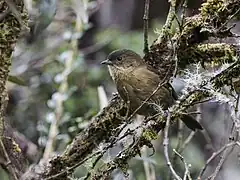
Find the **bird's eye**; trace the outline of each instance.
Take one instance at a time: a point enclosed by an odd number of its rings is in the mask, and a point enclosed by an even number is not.
[[[122,60],[122,57],[117,57],[117,60],[120,61]]]

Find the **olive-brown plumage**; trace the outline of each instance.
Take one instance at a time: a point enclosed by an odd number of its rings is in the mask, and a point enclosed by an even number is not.
[[[116,85],[118,91],[121,97],[125,102],[130,101],[130,112],[132,112],[138,108],[153,92],[162,81],[157,74],[152,71],[148,69],[141,56],[130,50],[124,49],[122,50],[116,50],[109,54],[107,60],[103,61],[102,64],[107,64],[110,74]],[[177,95],[170,83],[166,83],[150,98],[148,102],[143,105],[137,112],[137,114],[147,116],[153,115],[157,113],[157,106],[161,106],[164,110],[171,106],[177,98]],[[183,121],[189,128],[193,130],[198,129],[202,129],[202,127],[195,119],[188,115],[183,114]]]

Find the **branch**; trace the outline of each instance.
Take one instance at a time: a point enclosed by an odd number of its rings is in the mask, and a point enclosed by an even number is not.
[[[169,141],[168,135],[168,131],[170,123],[171,116],[169,113],[166,123],[166,127],[164,129],[164,138],[163,143],[164,151],[164,155],[167,162],[167,164],[173,176],[178,180],[182,180],[182,179],[176,172],[173,167],[171,162],[170,161],[168,150],[168,143],[169,145],[168,141]]]
[[[212,154],[212,155],[207,161],[204,166],[201,170],[198,176],[198,180],[199,178],[200,180],[203,175],[207,167],[212,161],[214,159],[223,152],[227,149],[235,145],[239,145],[239,144],[235,142],[230,142],[232,143],[229,143],[225,145],[217,151]]]
[[[148,28],[149,12],[149,8],[150,0],[145,0],[144,17],[143,15],[144,26],[143,31],[144,29],[144,52],[146,55],[149,51],[148,44]]]
[[[10,4],[4,1],[0,1],[0,10],[3,15],[0,20],[0,25],[1,29],[0,36],[0,44],[1,42],[0,51],[0,94],[0,150],[1,164],[4,169],[8,172],[10,179],[16,180],[23,174],[26,163],[23,158],[22,153],[21,155],[21,150],[13,139],[5,136],[5,124],[9,124],[6,122],[4,122],[4,115],[8,99],[6,89],[6,82],[8,77],[9,69],[11,62],[11,55],[17,39],[19,37],[21,29],[23,24],[26,24],[27,20],[27,14],[24,8],[23,1],[19,0],[20,1],[11,2],[11,7],[7,6]],[[17,17],[15,13],[19,13]],[[8,10],[10,8],[11,12]]]

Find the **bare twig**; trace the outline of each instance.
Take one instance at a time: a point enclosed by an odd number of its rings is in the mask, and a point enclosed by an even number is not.
[[[228,156],[231,154],[234,149],[236,145],[237,145],[239,144],[235,143],[230,147],[232,149],[228,150],[230,149],[225,149],[222,156],[221,157],[221,158],[214,172],[211,176],[210,180],[214,180],[217,176],[220,171],[220,170]],[[231,141],[231,137],[232,138],[236,141],[238,140],[238,135],[236,139],[233,138],[234,137],[235,129],[236,131],[235,122],[233,122],[233,125],[231,129],[230,134],[229,140]],[[239,104],[238,99],[235,105],[235,116],[238,117],[238,104],[239,106],[238,102]]]
[[[199,104],[201,104],[209,101],[215,98],[211,97],[203,100],[199,101],[198,101],[192,104],[192,106]]]
[[[185,140],[180,148],[179,147],[179,152],[182,152],[185,148],[190,142],[196,133],[195,131],[192,131],[189,135]]]
[[[146,180],[156,180],[156,176],[155,171],[153,164],[148,162],[148,161],[143,160],[143,163],[145,172]],[[147,157],[147,149],[148,148],[144,147],[142,149],[143,154],[142,152],[143,156],[144,155],[143,157]]]
[[[219,173],[222,166],[229,155],[230,154],[228,150],[229,149],[225,149],[222,156],[221,157],[221,158],[213,174],[209,177],[212,177],[207,179],[213,180],[217,177],[218,173]],[[235,144],[234,144],[231,149],[234,148]]]
[[[73,50],[72,52],[69,56],[69,58],[65,60],[65,68],[63,74],[64,78],[60,85],[59,89],[58,96],[56,99],[56,103],[55,112],[54,110],[55,117],[51,124],[49,131],[48,141],[47,141],[45,150],[43,155],[43,159],[46,160],[50,157],[52,152],[53,152],[55,147],[56,137],[58,133],[58,126],[60,122],[61,118],[63,114],[64,109],[63,108],[64,98],[64,94],[67,92],[68,88],[68,76],[70,71],[71,73],[72,66],[74,59],[74,55]]]
[[[98,155],[98,156],[93,163],[91,168],[92,170],[88,172],[88,173],[84,179],[82,180],[86,180],[91,176],[92,172],[96,165],[98,161],[102,158],[103,154],[102,154]]]
[[[169,35],[169,39],[171,43],[172,47],[172,58],[175,62],[175,66],[173,74],[173,77],[176,77],[177,76],[178,64],[178,59],[176,49],[176,45],[177,47],[178,42],[173,42],[173,41]]]
[[[182,6],[183,10],[182,9],[181,21],[180,32],[182,32],[182,29],[185,22],[186,18],[187,4],[188,0],[184,0],[184,2]]]
[[[179,118],[178,123],[178,127],[177,142],[176,151],[180,151],[178,150],[182,147],[183,135],[183,123]],[[177,158],[177,154],[175,153],[174,152],[172,159],[172,164],[174,168],[176,165]],[[169,179],[172,179],[172,177],[170,174]]]
[[[6,166],[8,169],[10,174],[9,174],[13,180],[18,180],[17,174],[14,167],[13,166],[9,156],[6,149],[4,144],[3,141],[2,137],[0,137],[0,145],[2,150],[7,162],[6,161]]]
[[[239,102],[240,94],[238,94],[236,98],[236,102],[235,111],[235,115],[238,116],[238,107],[239,109],[238,105],[239,107]]]
[[[144,13],[143,19],[144,23],[144,28],[143,26],[144,30],[144,53],[147,54],[148,54],[149,50],[148,45],[148,28],[149,12],[149,8],[150,0],[145,0]]]
[[[190,173],[189,168],[190,165],[186,163],[186,162],[183,156],[174,149],[173,150],[173,151],[181,160],[184,164],[185,170],[184,176],[183,180],[186,180],[187,176],[189,180],[192,180]]]
[[[230,147],[235,146],[233,145],[237,144],[236,142],[232,142],[230,143],[229,143],[224,146],[217,151],[213,153],[211,157],[207,160],[204,166],[201,170],[198,176],[198,180],[199,178],[200,180],[203,175],[207,167],[212,161],[214,159],[224,151]]]
[[[156,42],[157,43],[161,43],[164,37],[165,38],[169,33],[166,31],[170,30],[171,27],[174,19],[175,18],[176,10],[176,0],[171,0],[170,3],[170,7],[166,21],[162,29],[162,32],[158,38]]]
[[[184,143],[183,140],[183,125],[182,121],[179,120],[178,134],[177,139],[178,139],[178,143],[175,151],[179,153],[182,153],[185,148],[190,142],[196,133],[195,131],[191,131],[191,132],[188,137],[184,140]],[[176,164],[177,156],[178,155],[176,152],[173,156],[173,163],[172,161],[173,166],[174,168]],[[201,118],[201,114],[198,114],[196,119],[197,119],[198,123],[199,122]],[[200,107],[197,107],[199,112],[200,112]],[[171,175],[170,178],[171,180]]]
[[[172,164],[171,164],[168,152],[168,146],[169,142],[167,141],[169,141],[168,134],[169,124],[170,126],[171,113],[169,112],[167,119],[165,128],[164,129],[164,138],[163,142],[164,150],[164,155],[168,166],[170,170],[174,177],[178,180],[182,180],[182,178],[177,174],[172,166]]]
[[[223,28],[236,16],[240,11],[240,9],[238,9],[235,13],[230,16],[226,22],[222,24],[222,26],[218,29],[216,30],[219,31],[223,29],[221,28]]]

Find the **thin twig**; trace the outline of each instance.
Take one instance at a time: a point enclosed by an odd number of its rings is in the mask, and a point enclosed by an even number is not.
[[[229,17],[227,21],[224,22],[226,23],[223,23],[221,27],[218,29],[216,30],[219,31],[229,23],[231,19],[232,20],[240,11],[240,7],[234,14]]]
[[[238,94],[236,98],[236,103],[235,110],[235,114],[238,115],[238,110],[239,102],[240,94]]]
[[[180,31],[181,33],[185,22],[186,17],[187,5],[188,0],[184,0],[184,2],[182,6],[183,10],[182,9],[181,22]]]
[[[225,149],[223,154],[213,174],[211,175],[211,179],[209,180],[214,180],[217,176],[220,171],[220,170],[228,156],[231,154],[237,144],[236,143],[232,145],[230,150],[226,149]],[[231,136],[233,139],[235,131],[236,130],[235,125],[235,124],[233,121],[233,125],[231,129],[230,134],[229,140],[231,140]],[[238,114],[237,116],[238,112],[238,104],[239,106],[238,102],[239,104],[238,100],[235,105],[235,115],[237,118]],[[238,139],[238,135],[236,139],[235,141],[239,140]]]
[[[189,167],[189,166],[186,162],[183,156],[174,149],[173,150],[174,154],[176,154],[181,160],[184,164],[185,170],[184,176],[183,180],[186,180],[187,176],[189,180],[191,180],[192,179],[190,174]]]
[[[182,153],[185,148],[190,142],[196,133],[195,131],[191,131],[191,132],[187,138],[186,138],[184,142],[183,141],[183,125],[182,121],[179,121],[178,136],[177,135],[178,143],[175,151],[180,152],[178,153]],[[177,158],[176,153],[173,156],[173,167],[175,166]],[[199,122],[201,118],[201,114],[198,114],[196,118],[197,121]],[[200,107],[197,107],[199,112],[201,111]]]
[[[179,118],[178,123],[178,127],[177,142],[176,151],[180,151],[178,150],[182,147],[183,135],[183,123]],[[177,155],[178,154],[174,153],[172,159],[172,164],[174,168],[176,165],[177,159]],[[173,179],[172,178],[172,174],[169,175],[169,180]]]
[[[211,97],[200,101],[194,102],[196,103],[192,103],[192,106],[199,104],[201,104],[212,100],[213,99],[215,98]]]
[[[169,141],[168,134],[169,124],[170,126],[171,113],[169,112],[166,123],[164,130],[164,138],[163,142],[164,150],[164,155],[168,166],[170,170],[174,177],[178,180],[182,180],[182,178],[177,174],[172,166],[172,164],[171,164],[168,152],[168,146],[169,142],[167,141]]]
[[[10,175],[13,179],[14,180],[18,180],[17,175],[15,171],[15,168],[13,166],[9,156],[6,149],[2,139],[4,137],[0,137],[0,145],[2,150],[7,162],[6,165],[7,167],[8,165],[7,169],[9,170]]]
[[[172,47],[172,51],[171,55],[173,60],[175,61],[175,65],[173,75],[172,77],[176,77],[177,76],[178,64],[178,59],[177,54],[176,47],[178,43],[177,41],[175,42],[174,43],[170,36],[169,35],[169,39],[171,43]]]
[[[71,71],[74,59],[74,52],[72,51],[73,52],[69,55],[68,59],[65,60],[65,68],[62,74],[63,74],[64,78],[60,85],[58,93],[59,93],[58,97],[56,99],[56,105],[54,113],[55,117],[55,118],[52,122],[49,131],[48,141],[47,141],[45,150],[43,155],[43,159],[46,160],[50,157],[52,152],[53,152],[55,147],[56,139],[58,132],[58,127],[61,119],[64,112],[64,106],[63,108],[64,98],[64,93],[65,95],[68,89],[68,76]]]
[[[196,133],[195,131],[191,131],[191,133],[189,135],[182,144],[183,145],[179,148],[179,152],[182,153],[183,151],[190,142]]]
[[[198,180],[199,178],[200,180],[203,175],[207,167],[212,161],[214,159],[220,154],[228,148],[238,143],[234,142],[230,142],[232,143],[229,143],[224,146],[217,151],[213,153],[211,157],[207,160],[204,166],[201,170],[198,176]]]
[[[228,153],[228,149],[225,149],[221,158],[214,172],[211,176],[212,177],[207,179],[213,180],[217,177],[218,173],[219,173],[222,166],[229,155],[231,153]],[[231,147],[233,148],[235,144]]]
[[[174,70],[173,77],[176,77],[177,76],[178,66],[178,59],[176,51],[176,47],[174,47],[174,54],[175,52],[174,58],[173,58],[175,62],[175,66]]]
[[[96,165],[98,161],[102,158],[103,154],[100,154],[95,160],[92,165],[91,170],[90,172],[89,170],[86,176],[83,180],[86,180],[91,176],[92,172]]]
[[[171,0],[170,3],[170,7],[166,21],[162,29],[162,31],[156,42],[157,43],[161,43],[164,38],[165,38],[168,33],[169,35],[169,32],[166,32],[171,29],[172,24],[175,17],[176,11],[176,0]]]
[[[76,168],[80,165],[87,161],[88,160],[98,155],[98,156],[102,154],[102,150],[101,152],[99,151],[87,157],[81,161],[72,166],[68,168],[66,166],[66,169],[60,172],[49,177],[45,178],[45,180],[49,180],[54,179],[62,175],[63,175],[69,171],[70,171]]]
[[[148,45],[148,28],[149,12],[149,8],[150,0],[145,0],[144,14],[143,19],[144,25],[143,29],[144,27],[144,53],[147,54],[148,54],[149,50]]]
[[[143,163],[145,172],[146,180],[156,180],[155,170],[152,164],[152,163],[149,162],[145,160],[143,160]],[[142,149],[142,153],[144,156],[142,157],[147,157],[147,148],[144,146]]]

